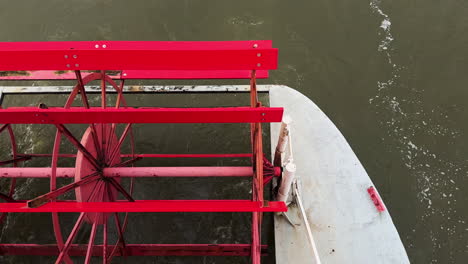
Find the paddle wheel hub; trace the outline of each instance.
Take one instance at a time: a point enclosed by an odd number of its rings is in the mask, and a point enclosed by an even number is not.
[[[118,141],[115,133],[109,135],[112,131],[110,124],[96,124],[95,126],[98,143],[102,150],[101,156],[98,155],[98,151],[93,142],[92,130],[91,126],[87,129],[82,138],[81,143],[88,151],[89,153],[99,161],[101,165],[99,168],[101,178],[93,183],[89,183],[75,188],[75,193],[77,202],[111,202],[116,201],[118,193],[116,189],[111,188],[108,177],[103,172],[104,168],[108,168],[121,162],[120,153],[120,149],[116,149],[112,159],[110,151],[114,149],[117,145]],[[84,156],[82,152],[78,152],[76,156],[75,175],[74,179],[77,183],[87,176],[97,172],[97,170],[92,165]],[[109,213],[85,213],[85,220],[90,223],[104,224],[109,216]],[[120,183],[120,177],[113,177],[114,180]]]

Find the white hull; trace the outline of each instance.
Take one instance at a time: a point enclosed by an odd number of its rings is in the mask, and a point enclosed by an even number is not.
[[[320,258],[322,263],[409,263],[406,252],[388,211],[378,212],[367,191],[373,183],[342,134],[328,118],[315,104],[302,94],[286,86],[271,86],[270,91],[270,106],[285,107],[285,113],[293,119],[291,129],[294,157],[297,168],[296,177],[300,180],[303,202]],[[301,225],[293,227],[283,216],[275,216],[276,261],[281,264],[288,263],[316,263],[298,207],[293,205],[289,209],[288,214],[293,222]],[[272,124],[271,132],[272,154],[277,142],[280,124]]]

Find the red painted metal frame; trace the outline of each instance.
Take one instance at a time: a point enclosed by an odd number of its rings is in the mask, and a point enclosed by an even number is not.
[[[266,204],[260,202],[245,200],[137,200],[133,202],[51,202],[35,208],[29,208],[24,202],[12,203],[0,203],[0,212],[21,213],[44,213],[57,212],[61,213],[82,212],[102,212],[106,213],[117,212],[286,212],[287,208],[284,202],[275,202],[271,201]]]
[[[13,108],[12,107],[5,109],[0,109],[0,123],[21,124],[67,124],[114,123],[240,123],[263,122],[280,122],[283,114],[283,108],[256,107],[258,108],[244,107],[204,108],[109,108],[105,109],[99,108],[91,108],[89,109],[78,107],[68,109],[62,108],[55,108],[43,109],[32,107],[23,107]]]
[[[67,51],[71,51],[83,49],[93,49],[102,51],[106,51],[116,49],[129,50],[143,50],[150,49],[173,50],[245,50],[272,49],[272,42],[268,40],[256,41],[191,42],[156,42],[152,41],[144,42],[97,41],[87,42],[34,42],[0,43],[0,50],[7,52],[11,52],[20,50],[39,51],[63,50]],[[109,75],[113,79],[216,79],[251,79],[250,68],[247,70],[238,69],[234,70],[220,70],[216,69],[208,71],[204,70],[129,70],[123,67],[119,75]],[[74,80],[76,75],[69,69],[81,69],[81,66],[75,66],[78,61],[78,54],[72,54],[69,58],[64,57],[69,55],[64,55],[63,59],[70,59],[66,71],[48,70],[19,71],[0,74],[0,80]],[[256,79],[268,78],[268,70],[257,70]],[[82,73],[86,75],[89,73]]]
[[[126,256],[250,256],[251,244],[126,244]],[[58,245],[54,244],[45,245],[31,244],[0,244],[0,255],[23,255],[46,256],[55,256],[59,254]],[[72,244],[68,251],[68,255],[73,256],[85,256],[88,244]],[[93,245],[91,256],[103,256],[103,245]],[[262,255],[266,255],[267,251],[267,245],[261,245]],[[107,250],[113,251],[116,246],[110,245]],[[116,251],[116,256],[120,256],[120,252]]]
[[[109,263],[114,255],[148,255],[167,254],[176,255],[209,254],[230,255],[228,245],[217,245],[214,251],[206,245],[138,245],[131,246],[125,243],[123,234],[126,224],[126,216],[122,224],[116,212],[252,212],[252,241],[250,245],[237,245],[231,250],[246,256],[250,255],[254,264],[260,263],[264,248],[261,244],[261,227],[263,212],[287,212],[286,203],[265,201],[263,197],[263,185],[280,173],[280,168],[275,168],[263,158],[262,123],[282,121],[283,108],[263,108],[257,98],[256,79],[266,77],[269,69],[275,69],[277,65],[277,49],[272,48],[270,41],[214,42],[134,42],[93,41],[87,42],[58,42],[0,43],[0,71],[35,71],[17,73],[25,75],[31,74],[30,78],[37,76],[51,76],[63,74],[44,70],[74,70],[78,83],[73,90],[64,108],[11,108],[0,111],[0,123],[54,124],[58,127],[52,159],[51,178],[51,191],[27,202],[11,200],[7,203],[0,203],[0,212],[30,213],[37,212],[52,212],[57,244],[42,250],[58,255],[57,263],[72,263],[73,250],[79,251],[87,264],[93,255],[104,256],[103,263]],[[253,166],[239,176],[252,176],[252,200],[134,200],[112,176],[104,179],[108,165],[114,156],[121,157],[116,151],[130,130],[132,123],[250,123],[251,132],[252,154],[241,154],[236,157],[251,157]],[[235,78],[250,79],[251,107],[209,108],[127,108],[122,94],[124,79],[190,79]],[[96,149],[96,156],[85,155],[95,168],[95,172],[71,184],[56,189],[56,181],[62,168],[57,168],[57,162],[61,135],[65,135],[84,155],[88,152],[63,124],[72,123],[91,124],[92,136],[96,138],[95,123],[113,123],[110,138],[116,123],[127,123],[127,127],[121,136],[118,145],[112,149]],[[98,225],[94,221],[88,245],[84,246],[74,245],[73,241],[80,228],[86,213],[113,213],[119,237],[115,246],[107,245],[107,220],[104,224],[103,245],[93,245]],[[99,182],[110,196],[110,183],[126,197],[128,201],[101,200],[97,202],[55,201],[58,196],[87,182]],[[81,212],[65,243],[61,233],[58,218],[58,212]],[[101,79],[101,108],[90,108],[84,87],[88,82]],[[233,154],[137,154],[152,157],[226,157]],[[116,108],[106,108],[106,82],[110,83],[118,93]],[[6,246],[0,244],[0,250],[22,254],[31,250],[39,252],[37,247],[19,244]],[[115,83],[102,69],[121,71],[119,88]],[[69,108],[79,92],[85,108]],[[131,177],[139,177],[144,168],[128,168],[136,173]],[[195,173],[192,168],[188,176],[205,176],[200,169]],[[81,70],[100,70],[100,73],[90,73],[82,77]],[[112,168],[121,178],[122,168]],[[5,79],[21,79],[6,73]],[[151,172],[150,177],[165,175]],[[170,167],[170,176],[177,176]],[[23,155],[19,158],[29,158],[33,156]],[[64,76],[71,79],[67,71]],[[131,157],[135,159],[132,147]],[[124,108],[119,108],[122,100]],[[227,174],[222,176],[232,176],[231,172]],[[93,146],[98,146],[96,139]]]
[[[121,42],[117,41],[95,42],[30,42],[0,43],[0,71],[42,70],[99,70],[103,69],[112,70],[263,70],[276,69],[277,63],[278,50],[270,47],[251,46],[239,49],[238,45],[227,42],[210,43],[204,42]]]
[[[111,85],[113,89],[117,92],[117,98],[115,108],[123,107],[127,107],[125,99],[122,95],[124,80],[121,80],[120,85],[117,85],[109,76],[105,75],[105,71],[100,71],[100,73],[92,73],[82,77],[81,71],[75,71],[78,83],[71,92],[64,107],[69,109],[80,91],[83,105],[88,106],[89,104],[87,99],[86,92],[83,88],[83,86],[94,80],[101,80],[101,89],[106,82]],[[45,202],[54,201],[54,198],[51,200],[41,201],[41,197],[55,197],[56,195],[49,196],[54,193],[57,194],[58,189],[56,189],[56,170],[58,162],[59,152],[62,135],[61,130],[57,130],[54,145],[51,165],[50,192],[28,202],[28,204],[34,205],[35,204],[40,205]],[[52,212],[52,216],[53,228],[57,243],[57,244],[61,250],[61,254],[65,263],[72,264],[73,262],[67,254],[66,244],[64,241],[59,220],[59,216],[57,212]],[[118,227],[120,234],[124,232],[127,222],[128,213],[124,213],[123,223],[124,224]],[[132,131],[130,129],[130,143],[132,155],[134,152],[134,143]],[[109,254],[103,254],[107,257],[103,259],[103,263],[108,263],[115,252],[113,251]],[[105,227],[103,236],[106,241],[102,242],[107,245],[107,224],[103,223]],[[100,185],[104,190],[103,192],[110,190],[110,187],[105,184],[101,180]],[[133,186],[133,177],[130,182],[129,191],[132,194]],[[105,107],[106,103],[101,99],[101,107]],[[94,138],[96,134],[93,126],[93,135],[94,144],[96,144]],[[106,92],[102,89],[101,96],[105,96]],[[112,125],[112,130],[114,130],[116,126]],[[120,246],[120,241],[115,244]],[[124,190],[124,194],[130,195]],[[106,251],[106,247],[103,247],[103,251]],[[60,188],[62,191],[65,186]],[[99,179],[94,182],[98,183]],[[71,238],[71,234],[67,237]],[[89,260],[89,253],[87,258]]]

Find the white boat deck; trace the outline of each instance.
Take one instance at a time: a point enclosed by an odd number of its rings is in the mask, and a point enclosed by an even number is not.
[[[291,130],[294,158],[297,167],[296,176],[299,180],[303,202],[322,263],[409,263],[406,252],[388,211],[378,212],[367,192],[367,188],[374,185],[365,170],[341,133],[322,111],[304,95],[286,86],[270,86],[270,106],[285,107],[285,113],[293,119]],[[288,214],[291,220],[299,225],[294,227],[282,216],[275,215],[276,262],[280,264],[288,263],[303,264],[316,263],[298,207],[293,204],[289,209]],[[272,124],[271,132],[272,154],[276,146],[280,124]]]

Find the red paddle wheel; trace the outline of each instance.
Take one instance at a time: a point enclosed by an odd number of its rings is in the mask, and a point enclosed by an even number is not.
[[[285,203],[263,200],[263,187],[273,176],[279,176],[281,169],[272,165],[263,156],[262,123],[281,122],[283,109],[264,107],[257,100],[256,77],[267,78],[267,70],[277,68],[277,50],[271,47],[271,41],[205,42],[101,42],[58,42],[0,43],[0,74],[0,79],[9,80],[77,80],[64,107],[52,107],[42,104],[37,107],[11,107],[0,110],[0,133],[5,133],[10,149],[1,151],[8,154],[8,159],[0,161],[0,175],[3,187],[8,180],[8,192],[0,193],[0,221],[5,219],[7,213],[31,213],[43,212],[52,214],[53,230],[57,243],[53,245],[25,244],[0,244],[0,255],[57,255],[56,263],[73,263],[74,256],[85,256],[85,263],[89,263],[92,257],[101,257],[104,263],[110,263],[114,256],[208,255],[225,256],[251,256],[253,263],[260,263],[260,256],[265,253],[266,245],[261,244],[260,235],[263,212],[273,212],[286,211]],[[127,215],[132,212],[252,212],[252,238],[250,244],[127,244],[125,238]],[[250,123],[252,152],[239,154],[160,154],[136,153],[132,125],[138,123]],[[250,105],[243,107],[204,108],[161,108],[153,107],[137,108],[127,105],[124,95],[124,80],[129,79],[229,79],[250,79]],[[143,177],[252,177],[252,200],[137,200],[133,198],[134,180]],[[27,153],[18,155],[12,127],[16,124],[38,124],[57,127],[52,154]],[[246,167],[136,167],[135,163],[140,159],[154,157],[178,158],[191,157],[250,157],[253,165]],[[50,191],[26,201],[13,199],[17,178],[50,178]],[[69,234],[63,234],[59,213],[76,212],[80,214]],[[96,80],[100,81],[100,107],[91,106],[86,87],[89,83]],[[30,158],[51,157],[51,167],[16,167],[20,163]],[[73,244],[78,232],[84,225],[91,225],[91,230],[88,244]],[[69,124],[86,124],[87,128],[80,140],[69,130]],[[64,140],[78,149],[76,155],[60,154],[60,147]],[[117,243],[110,245],[108,241],[110,218],[114,224],[118,237]],[[75,167],[58,167],[60,158],[75,158]],[[72,183],[58,187],[57,178],[74,178]],[[76,200],[60,200],[61,196],[74,191]],[[132,153],[122,153],[124,144]],[[96,240],[97,231],[102,232],[102,239]],[[126,199],[118,200],[119,193]],[[112,70],[112,75],[106,75],[106,71]]]

